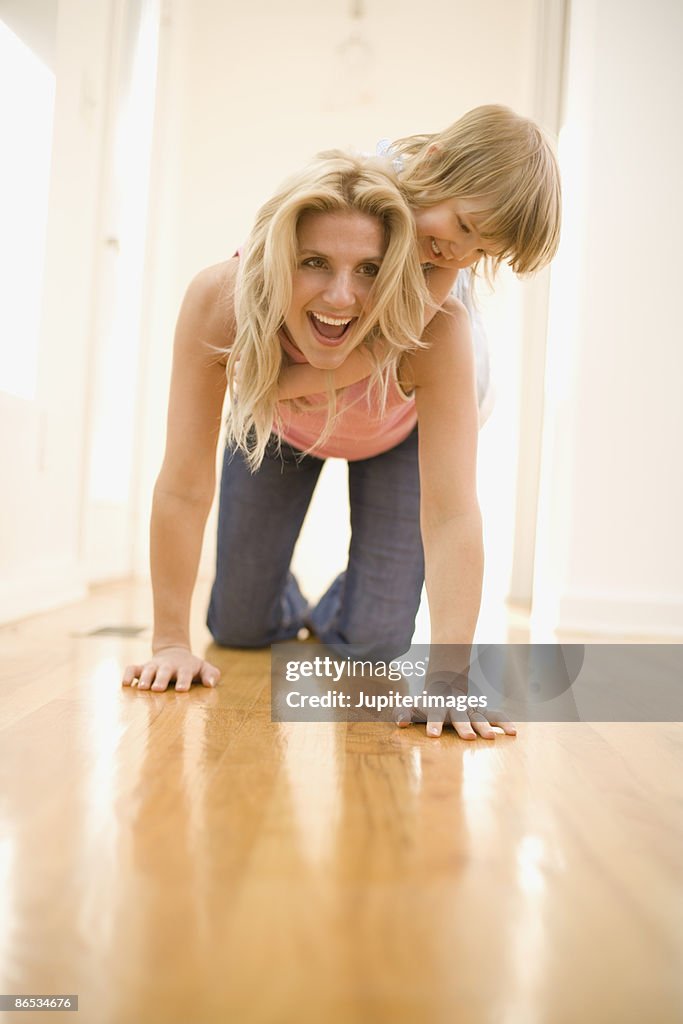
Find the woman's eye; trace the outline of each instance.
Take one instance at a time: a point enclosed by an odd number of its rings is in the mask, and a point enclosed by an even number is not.
[[[461,229],[462,229],[465,234],[469,234],[471,233],[470,229],[466,226],[462,220],[458,219],[459,224]]]
[[[379,272],[379,266],[375,264],[365,264],[360,267],[360,272],[365,276],[376,277]]]
[[[304,260],[301,266],[310,267],[317,269],[324,268],[325,262],[322,258],[318,257],[312,257]]]

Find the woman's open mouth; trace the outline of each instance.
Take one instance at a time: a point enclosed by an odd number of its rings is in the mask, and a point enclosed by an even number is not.
[[[325,314],[308,311],[307,315],[315,337],[322,344],[329,346],[335,346],[341,344],[345,339],[351,326],[359,318],[355,317],[346,317],[342,318],[334,317]]]

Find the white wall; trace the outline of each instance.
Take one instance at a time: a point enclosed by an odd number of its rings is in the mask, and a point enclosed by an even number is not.
[[[83,544],[88,580],[96,581],[127,577],[133,569],[134,489],[138,473],[137,458],[143,311],[148,301],[145,275],[152,133],[154,123],[160,7],[159,0],[116,0],[111,26],[106,129],[103,141],[103,171],[100,187],[100,212],[97,225],[98,236],[92,301],[94,309],[91,331],[83,526]]]
[[[45,65],[54,71],[56,63],[57,24],[58,16],[58,0],[0,0],[0,18],[17,36],[23,40]]]
[[[0,427],[3,437],[0,471],[4,495],[0,507],[1,576],[0,581],[0,620],[11,619],[83,596],[87,582],[81,551],[81,526],[86,400],[88,382],[92,271],[96,243],[95,230],[99,198],[110,4],[78,0],[60,2],[55,36],[53,4],[46,4],[42,12],[31,6],[29,43],[39,37],[38,51],[53,60],[57,79],[43,294],[38,287],[31,301],[42,307],[36,398],[14,398],[0,392]],[[22,22],[12,17],[10,23],[21,29]],[[12,159],[13,152],[6,152],[3,159]]]
[[[142,455],[136,565],[141,575],[147,574],[147,525],[152,485],[162,457],[173,323],[184,288],[200,267],[227,258],[247,235],[254,214],[282,178],[322,148],[339,145],[371,150],[379,138],[440,129],[477,103],[504,102],[524,113],[534,114],[540,0],[486,0],[477,4],[436,0],[422,13],[411,0],[367,0],[364,19],[353,22],[346,3],[323,5],[306,0],[285,4],[272,0],[249,6],[216,0],[175,0],[166,6],[161,39],[160,113],[154,177],[156,241],[152,243],[153,278],[149,288],[147,414]],[[486,427],[499,439],[483,456],[482,496],[491,540],[489,572],[509,568],[515,479],[517,420],[516,396],[523,310],[516,284],[503,276],[495,301],[482,295],[502,380],[499,426]],[[314,596],[343,564],[348,534],[343,465],[332,461],[325,469],[295,562],[305,591]],[[208,525],[202,571],[211,573],[213,524]]]
[[[561,146],[567,199],[563,250],[553,272],[542,486],[534,597],[534,620],[538,638],[553,628],[683,636],[683,475],[681,471],[683,350],[680,322],[680,241],[683,231],[680,179],[683,157],[680,100],[683,90],[683,7],[678,0],[573,0],[568,73],[566,122]]]

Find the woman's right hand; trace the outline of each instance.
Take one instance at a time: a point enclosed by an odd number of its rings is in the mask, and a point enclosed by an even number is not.
[[[175,680],[175,691],[189,691],[193,680],[200,681],[205,687],[214,687],[220,678],[220,671],[212,664],[193,655],[189,649],[181,646],[171,646],[157,650],[150,660],[142,664],[127,665],[123,675],[122,686],[132,686],[137,679],[137,688],[141,690],[150,689],[156,692],[165,691],[170,683]]]

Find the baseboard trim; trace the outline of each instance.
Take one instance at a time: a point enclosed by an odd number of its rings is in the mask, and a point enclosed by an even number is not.
[[[605,593],[574,592],[560,598],[557,630],[561,632],[591,633],[610,636],[614,635],[668,638],[675,642],[683,639],[683,598],[669,595],[616,594]]]
[[[19,574],[5,576],[0,583],[0,623],[5,624],[82,600],[87,596],[88,586],[85,572],[79,564],[54,564],[32,568]]]

